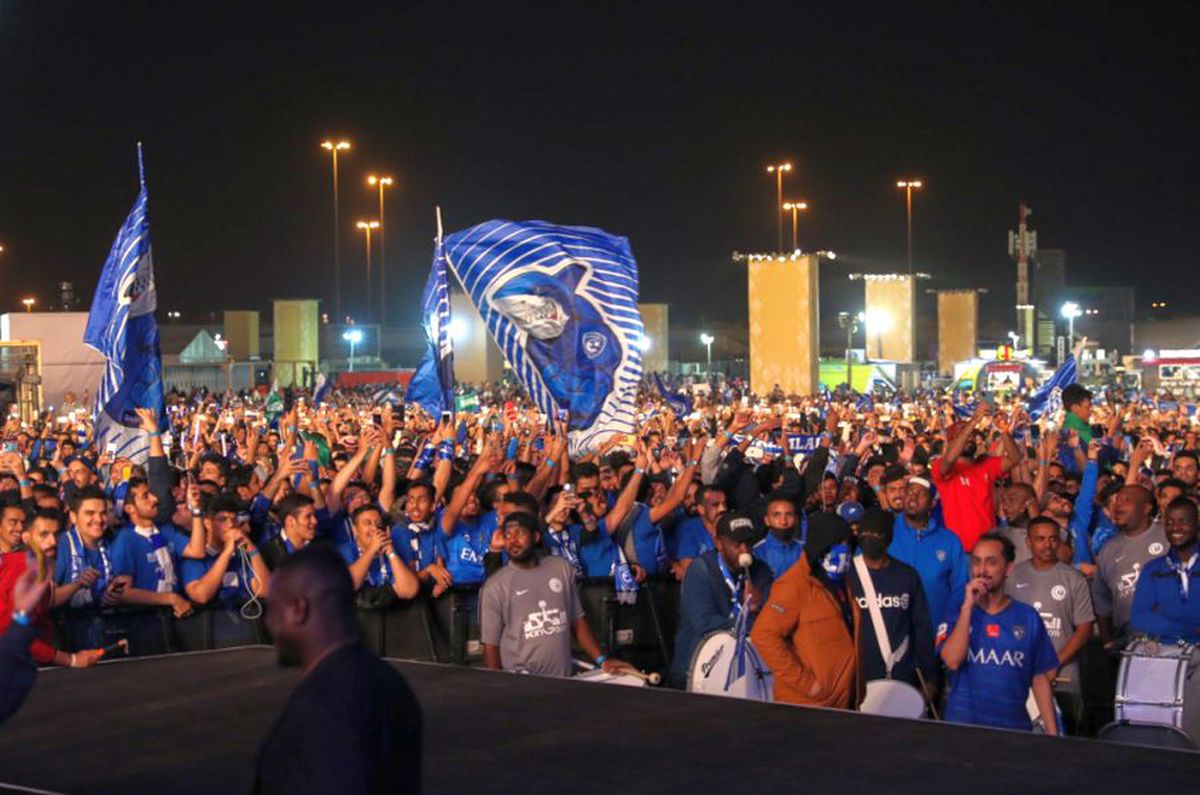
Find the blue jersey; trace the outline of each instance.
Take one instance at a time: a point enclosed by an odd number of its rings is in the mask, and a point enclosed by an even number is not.
[[[394,576],[391,570],[388,559],[385,555],[379,554],[372,562],[363,581],[363,585],[376,586],[391,585],[394,581]],[[337,546],[337,550],[348,566],[357,562],[362,554],[362,550],[355,539]]]
[[[1033,678],[1059,668],[1058,657],[1040,616],[1034,608],[1016,600],[1011,600],[999,614],[991,615],[978,606],[972,607],[968,653],[959,669],[950,673],[948,700],[944,718],[949,722],[1030,731],[1031,723],[1025,706]],[[951,605],[947,608],[944,623],[939,626],[937,634],[939,646],[952,632],[960,614],[959,607]]]
[[[666,541],[668,554],[671,560],[695,559],[705,552],[715,548],[712,538],[703,523],[701,517],[691,517],[678,523]]]
[[[420,571],[442,559],[446,560],[445,535],[438,527],[440,523],[440,515],[435,514],[432,522],[426,527],[415,528],[406,521],[402,521],[394,526],[391,532],[393,547],[405,563],[416,571]]]
[[[172,526],[165,526],[143,534],[131,525],[127,525],[118,532],[112,547],[113,570],[116,576],[131,576],[133,588],[154,592],[177,592],[180,586],[178,568],[188,540]],[[164,559],[159,553],[159,549],[166,549],[169,569],[164,565]]]
[[[586,577],[605,577],[612,576],[617,559],[617,550],[607,530],[606,519],[600,519],[596,534],[585,534],[581,525],[572,525],[567,529],[577,540],[579,547],[579,556]]]
[[[111,541],[106,537],[102,538],[94,550],[85,546],[77,529],[73,527],[59,534],[54,576],[56,585],[64,585],[75,581],[89,567],[99,572],[99,577],[90,589],[81,588],[73,595],[69,602],[70,607],[100,606],[108,584],[115,576],[111,546]]]
[[[253,596],[249,585],[254,578],[253,568],[242,560],[241,555],[235,552],[229,562],[216,595],[210,603],[228,607],[242,605]],[[208,551],[204,559],[184,559],[181,564],[181,576],[184,587],[202,578],[210,571],[217,561],[219,554]]]
[[[888,550],[890,556],[915,568],[920,576],[927,601],[930,617],[941,617],[949,604],[961,604],[961,595],[968,579],[968,561],[958,536],[944,526],[940,519],[931,516],[925,529],[915,530],[908,525],[904,514],[895,517],[894,536]]]
[[[1194,552],[1189,565],[1180,562],[1176,551],[1172,549],[1167,555],[1152,559],[1143,566],[1137,579],[1130,624],[1133,630],[1157,638],[1161,643],[1172,644],[1182,641],[1193,644],[1200,643],[1200,565],[1196,565],[1197,557]]]
[[[489,547],[491,531],[485,529],[484,516],[471,521],[460,519],[455,523],[453,534],[445,536],[443,543],[445,564],[455,584],[473,584],[482,583],[486,578],[484,559]],[[443,532],[439,522],[438,531]],[[492,521],[494,530],[494,513]]]
[[[755,558],[764,562],[770,569],[773,577],[777,579],[797,561],[803,553],[803,543],[798,537],[788,541],[781,540],[773,533],[769,532],[765,538],[753,546],[752,553]]]

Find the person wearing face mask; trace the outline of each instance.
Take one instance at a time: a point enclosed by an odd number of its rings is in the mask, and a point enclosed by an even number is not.
[[[860,607],[849,592],[847,578],[852,552],[852,533],[848,522],[835,514],[823,512],[811,515],[804,555],[773,584],[766,603],[751,633],[751,641],[774,676],[774,701],[845,709],[855,706],[860,622]]]
[[[914,568],[889,556],[888,550],[893,534],[893,518],[889,512],[879,509],[868,509],[858,528],[856,540],[872,582],[894,659],[889,677],[921,689],[925,684],[927,696],[932,697],[938,673],[933,641],[933,628],[919,573]],[[865,681],[889,678],[888,668],[882,656],[871,621],[863,621],[861,628],[858,647],[860,670]],[[851,592],[861,611],[865,613],[869,608],[864,588],[857,571],[852,570],[849,579]]]

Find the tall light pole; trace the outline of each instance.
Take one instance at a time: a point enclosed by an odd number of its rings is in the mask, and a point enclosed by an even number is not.
[[[768,165],[766,169],[767,173],[776,175],[777,187],[776,205],[777,223],[777,252],[781,252],[783,236],[782,229],[783,218],[781,206],[783,202],[782,195],[782,180],[784,172],[790,172],[792,169],[792,165],[789,161],[784,163],[774,164]]]
[[[798,251],[797,234],[797,215],[799,211],[808,209],[808,204],[804,202],[789,201],[782,204],[782,209],[791,212],[792,220],[792,251]]]
[[[700,336],[700,340],[706,347],[706,357],[707,363],[706,370],[706,374],[711,376],[712,355],[712,345],[715,340],[715,337],[707,333],[702,333]]]
[[[340,323],[342,319],[340,284],[340,250],[339,241],[340,229],[338,192],[339,188],[338,175],[338,153],[351,149],[351,144],[344,140],[338,141],[326,140],[321,143],[322,148],[331,153],[332,157],[333,195],[334,268],[335,284],[335,316]]]
[[[368,322],[370,322],[371,316],[371,298],[372,276],[371,239],[372,231],[380,228],[380,223],[375,220],[369,221],[358,221],[355,227],[365,233],[366,255],[367,296],[365,316]]]
[[[1065,302],[1061,308],[1061,314],[1068,322],[1068,337],[1066,349],[1068,352],[1073,351],[1074,345],[1074,334],[1073,330],[1075,318],[1079,317],[1084,313],[1078,304],[1074,302]]]
[[[27,313],[31,313],[34,306],[36,302],[34,298],[30,297],[22,299],[22,303],[25,307]]]
[[[368,185],[378,187],[379,229],[377,234],[379,251],[380,290],[380,299],[381,313],[379,319],[380,324],[384,325],[387,321],[386,312],[386,274],[384,230],[385,225],[384,198],[385,188],[390,187],[394,184],[393,178],[388,176],[377,177],[376,175],[369,175],[367,179]]]
[[[350,372],[354,372],[354,361],[356,345],[361,342],[363,338],[363,334],[361,330],[356,328],[347,330],[343,333],[342,338],[349,343],[350,348],[348,364],[348,368]]]
[[[905,190],[906,194],[907,240],[907,271],[910,276],[913,272],[912,249],[913,234],[912,227],[912,193],[914,189],[920,189],[924,186],[921,180],[911,180],[902,180],[897,182],[897,187]]]

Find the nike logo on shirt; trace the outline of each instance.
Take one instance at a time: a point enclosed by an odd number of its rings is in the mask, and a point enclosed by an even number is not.
[[[526,589],[522,590],[516,590],[515,593],[518,596],[524,595],[524,594],[528,593],[529,589]]]
[[[1015,586],[1017,588],[1021,588],[1028,587],[1029,583],[1016,583]]]

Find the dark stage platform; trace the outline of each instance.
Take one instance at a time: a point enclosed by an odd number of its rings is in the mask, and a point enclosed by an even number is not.
[[[1022,793],[1096,791],[1191,791],[1200,773],[1200,755],[882,718],[830,711],[748,703],[681,693],[527,677],[431,664],[396,662],[421,699],[425,712],[425,792],[461,795],[496,793],[748,793],[810,791],[831,792],[985,792]],[[44,670],[26,707],[0,731],[0,782],[37,791],[77,793],[237,793],[249,790],[257,746],[297,679],[296,673],[276,668],[272,649],[260,647],[111,662],[90,671]]]

